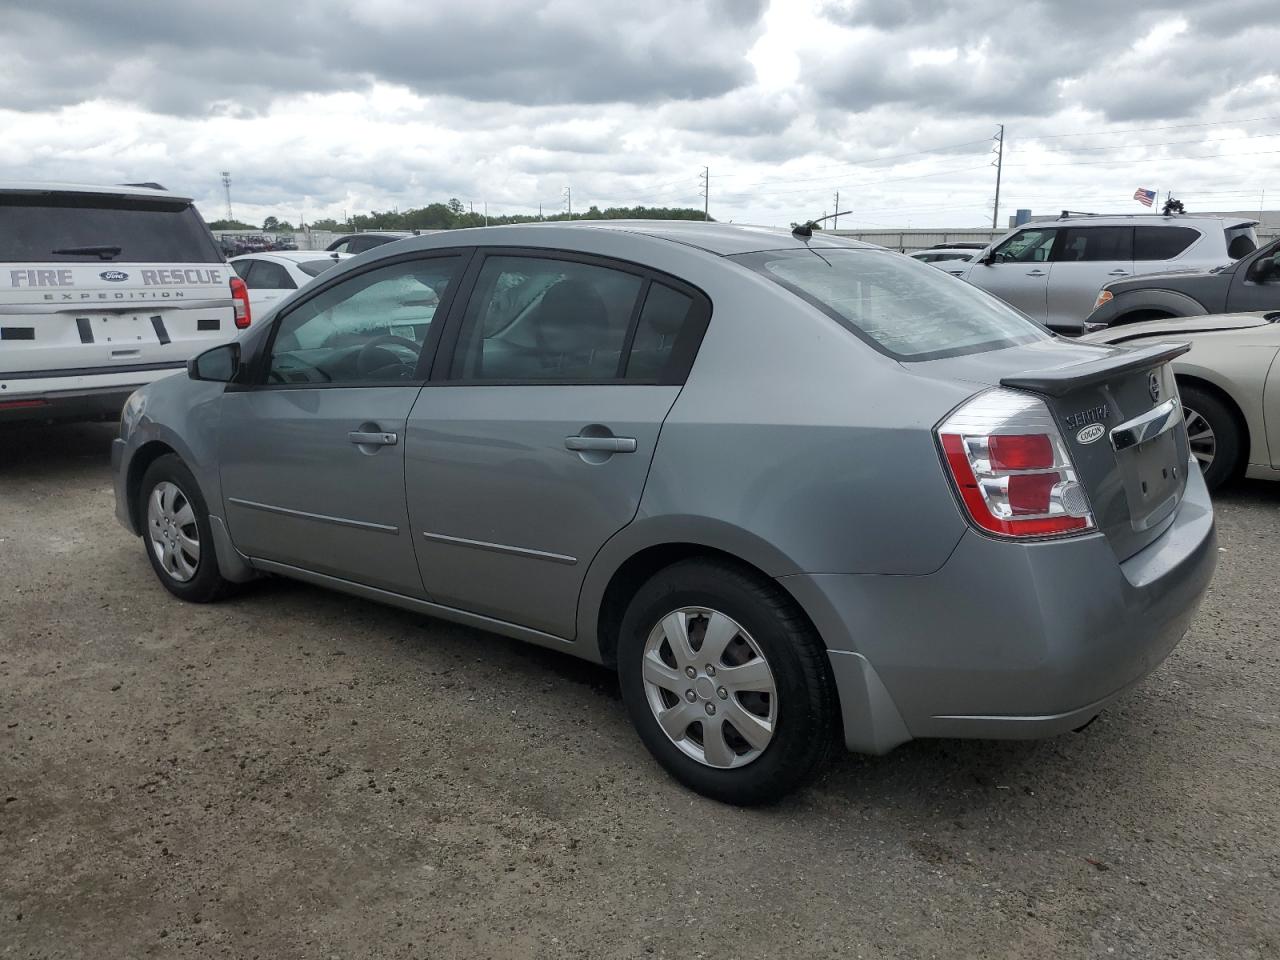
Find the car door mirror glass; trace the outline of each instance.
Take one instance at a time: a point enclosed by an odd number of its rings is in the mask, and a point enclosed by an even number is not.
[[[229,382],[234,379],[240,365],[240,344],[235,342],[210,348],[188,361],[188,375],[189,379],[214,382]]]
[[[1261,257],[1252,264],[1249,270],[1248,279],[1254,282],[1266,282],[1276,279],[1280,274],[1280,254],[1273,256]]]

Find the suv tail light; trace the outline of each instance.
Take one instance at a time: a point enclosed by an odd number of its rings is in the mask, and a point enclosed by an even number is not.
[[[251,312],[246,283],[236,275],[230,278],[230,289],[233,302],[235,327],[239,329],[247,329],[251,323]]]
[[[951,413],[936,431],[946,463],[960,499],[972,521],[985,532],[1007,538],[1048,537],[1078,534],[1095,528],[1090,506],[1058,427],[1043,401],[1033,396],[1005,389],[995,389],[974,397]]]

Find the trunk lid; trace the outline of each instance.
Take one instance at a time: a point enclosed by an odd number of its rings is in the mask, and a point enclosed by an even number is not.
[[[1003,349],[911,364],[917,374],[1030,392],[1040,397],[1054,418],[1088,496],[1098,530],[1105,534],[1118,559],[1125,560],[1156,539],[1171,523],[1185,490],[1190,453],[1170,361],[1188,349],[1185,344],[1161,343],[1127,347],[1046,340]]]
[[[68,376],[108,373],[123,369],[157,369],[162,366],[179,366],[200,350],[231,339],[236,334],[229,282],[232,271],[226,263],[149,263],[10,262],[0,267],[0,377],[15,375]]]

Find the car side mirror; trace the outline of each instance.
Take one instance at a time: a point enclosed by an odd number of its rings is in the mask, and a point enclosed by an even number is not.
[[[228,383],[234,379],[239,370],[241,353],[239,342],[233,342],[209,349],[188,360],[187,367],[188,377],[193,380]]]
[[[989,266],[997,262],[998,255],[994,252],[991,252],[980,258],[978,262],[985,266]]]
[[[1255,282],[1266,282],[1276,277],[1280,272],[1280,266],[1277,262],[1276,257],[1262,257],[1251,265],[1249,272],[1249,279]]]

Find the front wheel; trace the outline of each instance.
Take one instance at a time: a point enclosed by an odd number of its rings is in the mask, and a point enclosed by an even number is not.
[[[837,698],[824,645],[788,596],[774,583],[731,564],[708,560],[685,560],[658,573],[638,591],[624,616],[618,648],[620,681],[625,704],[643,742],[668,772],[691,789],[723,802],[744,805],[768,803],[803,785],[815,774],[832,746],[838,713]]]
[[[176,455],[166,455],[155,460],[145,472],[141,486],[143,521],[142,535],[148,558],[157,577],[167,590],[183,600],[202,603],[214,600],[226,593],[230,585],[220,574],[214,550],[207,508],[194,477],[187,466]]]
[[[1234,414],[1218,396],[1191,386],[1179,387],[1190,449],[1201,468],[1206,485],[1211,491],[1218,488],[1235,474],[1243,448],[1243,436]]]

